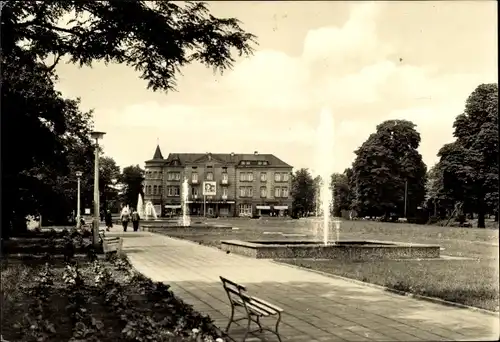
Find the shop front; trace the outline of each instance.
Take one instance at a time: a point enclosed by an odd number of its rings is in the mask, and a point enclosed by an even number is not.
[[[195,216],[218,217],[224,217],[233,216],[234,210],[234,201],[230,201],[208,200],[205,201],[201,200],[195,201],[188,201],[190,215]]]
[[[269,205],[257,205],[256,207],[258,217],[259,216],[271,216],[271,206]]]
[[[274,216],[282,217],[290,215],[289,214],[289,210],[288,206],[284,205],[274,205],[273,208]]]
[[[165,210],[165,216],[170,217],[178,216],[182,214],[182,208],[181,204],[168,204],[164,206]]]

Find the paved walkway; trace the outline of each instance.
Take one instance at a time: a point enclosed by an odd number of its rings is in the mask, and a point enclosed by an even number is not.
[[[124,249],[136,269],[153,280],[170,284],[175,294],[194,307],[197,311],[210,315],[219,327],[225,327],[229,314],[228,300],[219,280],[220,275],[245,285],[252,294],[276,304],[285,310],[280,331],[283,341],[356,341],[483,340],[496,340],[499,335],[499,318],[479,312],[436,304],[393,294],[377,289],[274,263],[270,261],[253,259],[223,252],[217,249],[152,233],[142,232],[137,233],[127,232],[124,236]],[[246,339],[252,341],[277,341],[271,333]],[[244,330],[237,326],[229,332],[232,338],[238,339]]]

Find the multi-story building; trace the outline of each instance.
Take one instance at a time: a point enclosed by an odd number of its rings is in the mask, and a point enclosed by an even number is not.
[[[165,160],[158,145],[155,152],[153,159],[146,161],[146,171],[144,188],[145,196],[145,201],[151,201],[158,212],[165,214],[180,214],[182,199],[187,203],[190,215],[222,216],[287,215],[291,211],[292,199],[290,194],[292,166],[287,164],[272,154],[261,154],[257,152],[253,154],[185,153],[170,153]]]

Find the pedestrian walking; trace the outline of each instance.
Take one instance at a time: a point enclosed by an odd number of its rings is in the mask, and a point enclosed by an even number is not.
[[[122,210],[120,217],[121,223],[122,221],[123,231],[125,232],[127,231],[128,223],[130,219],[130,213],[127,207],[125,206]]]
[[[137,232],[139,227],[140,216],[136,209],[134,209],[131,215],[131,222],[132,220],[133,228],[134,232]]]
[[[112,215],[110,210],[107,210],[105,216],[106,231],[107,230],[109,232],[113,225],[112,220]]]

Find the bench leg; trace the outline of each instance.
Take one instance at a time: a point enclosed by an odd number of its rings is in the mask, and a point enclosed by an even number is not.
[[[263,329],[260,323],[260,318],[261,317],[257,316],[256,322],[259,327],[259,332],[262,333],[263,331]]]
[[[276,323],[275,328],[276,335],[279,341],[280,342],[282,342],[281,338],[278,331],[280,320],[281,322],[281,313],[278,313],[278,318]]]
[[[245,341],[250,331],[251,321],[252,323],[251,317],[252,316],[248,315],[248,319],[247,328],[242,340],[242,342],[246,342]]]
[[[234,315],[234,306],[231,305],[231,313],[229,321],[227,326],[225,330],[226,333],[230,332],[229,331],[229,329],[233,321]]]

